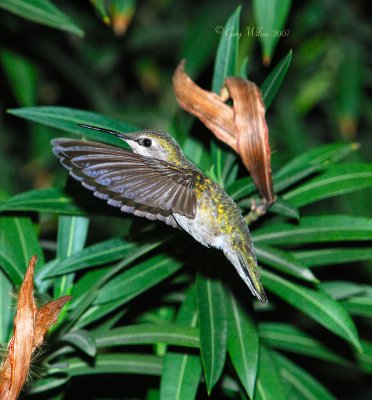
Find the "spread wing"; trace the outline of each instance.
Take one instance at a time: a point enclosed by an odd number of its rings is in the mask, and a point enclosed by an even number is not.
[[[194,188],[195,172],[163,161],[142,156],[126,150],[97,142],[83,141],[64,138],[52,139],[53,152],[60,160],[62,165],[69,170],[71,176],[81,182],[83,186],[93,191],[95,196],[105,200],[111,205],[119,208],[124,212],[146,217],[153,220],[158,219],[174,227],[178,226],[172,215],[173,211],[189,218],[194,218],[196,207],[196,198]]]

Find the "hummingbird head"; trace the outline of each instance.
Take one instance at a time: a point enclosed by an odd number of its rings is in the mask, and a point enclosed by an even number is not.
[[[136,132],[127,133],[101,128],[84,124],[80,124],[81,127],[102,131],[116,136],[126,142],[131,148],[133,152],[144,156],[166,161],[172,163],[179,164],[186,159],[180,147],[173,137],[170,136],[167,132],[159,130],[144,130]]]

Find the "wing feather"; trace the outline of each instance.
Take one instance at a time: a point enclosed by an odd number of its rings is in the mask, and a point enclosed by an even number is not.
[[[178,226],[171,213],[175,212],[190,218],[194,218],[196,207],[196,198],[194,188],[195,177],[196,171],[191,171],[163,161],[142,156],[129,151],[101,143],[60,138],[52,141],[53,151],[73,178],[81,182],[84,187],[94,192],[95,196],[106,201],[114,207],[120,207],[121,211],[148,218],[160,220],[174,227]]]

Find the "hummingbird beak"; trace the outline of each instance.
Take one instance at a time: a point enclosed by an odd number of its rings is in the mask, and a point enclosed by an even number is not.
[[[126,141],[129,140],[134,140],[133,136],[131,134],[127,134],[122,132],[117,131],[90,125],[84,124],[78,124],[78,126],[89,129],[103,132],[108,133]]]

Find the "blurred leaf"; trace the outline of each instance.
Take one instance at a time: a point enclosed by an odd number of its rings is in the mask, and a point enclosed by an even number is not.
[[[290,324],[273,322],[264,322],[259,325],[259,335],[266,345],[277,349],[291,352],[311,357],[345,366],[350,365],[350,362],[329,349],[322,343],[296,327]]]
[[[356,354],[357,360],[358,358],[358,363],[361,369],[365,372],[372,374],[372,343],[364,340],[361,341],[362,348],[362,352]]]
[[[342,54],[343,58],[340,65],[338,73],[338,84],[336,85],[337,95],[337,113],[341,132],[345,138],[349,139],[355,137],[359,117],[362,109],[363,89],[363,61],[361,52],[359,47],[354,43],[346,43],[345,47],[342,50]]]
[[[54,106],[43,106],[41,107],[34,107],[22,108],[7,110],[10,114],[32,121],[37,122],[67,132],[79,135],[95,140],[118,146],[123,146],[123,141],[116,137],[105,133],[80,127],[78,124],[84,124],[104,127],[110,129],[125,132],[140,130],[135,127],[115,119],[97,113],[70,108]]]
[[[275,179],[281,179],[285,176],[289,176],[298,171],[312,165],[319,165],[323,166],[329,163],[335,163],[343,159],[353,152],[359,149],[359,145],[355,143],[329,143],[331,144],[326,144],[307,151],[297,156],[282,167],[275,175]]]
[[[238,32],[239,32],[241,6],[239,6],[229,18],[226,23],[224,29],[225,33],[221,37],[217,50],[212,83],[212,92],[219,93],[224,83],[225,78],[229,76],[235,76],[237,72],[238,50],[238,46],[239,40],[238,36],[233,34]],[[226,33],[227,30],[232,33],[231,35]]]
[[[66,342],[79,349],[86,354],[91,357],[95,356],[97,351],[96,346],[96,341],[88,331],[82,330],[76,330],[69,332],[61,337],[62,341]]]
[[[32,190],[20,193],[1,203],[0,204],[0,211],[32,211],[53,213],[81,215],[85,212],[76,204],[74,204],[74,200],[61,189],[55,188],[50,189],[40,189]]]
[[[32,106],[36,103],[37,95],[37,70],[35,66],[31,61],[19,54],[3,49],[0,54],[2,66],[10,86],[19,105],[24,106]]]
[[[251,399],[253,397],[258,367],[259,345],[259,339],[256,327],[254,323],[251,319],[247,311],[247,304],[241,304],[235,295],[231,287],[227,296],[227,311],[228,331],[227,348],[235,370],[245,390]]]
[[[44,258],[43,253],[38,241],[34,228],[30,219],[26,217],[14,217],[9,216],[5,217],[0,217],[0,264],[13,285],[17,286],[21,284],[29,261],[33,255],[38,255],[38,267],[41,268],[44,263]]]
[[[272,356],[272,352],[262,345],[260,345],[259,366],[254,398],[256,400],[286,400],[287,398],[285,390],[279,374],[279,370],[274,363]]]
[[[243,197],[247,196],[255,191],[255,186],[251,178],[249,177],[245,177],[237,180],[231,184],[226,188],[226,190],[235,201],[239,200]]]
[[[348,298],[354,296],[360,295],[365,293],[365,290],[362,285],[353,282],[341,281],[324,281],[319,284],[319,287],[327,293],[336,300],[340,300]]]
[[[178,352],[168,350],[164,360],[164,367],[161,380],[160,389],[160,400],[170,400],[195,399],[202,371],[201,361],[199,355]],[[177,316],[176,321],[177,324],[190,326],[194,328],[197,323],[197,316],[195,300],[195,289],[193,285],[189,290]]]
[[[141,354],[136,354],[132,353],[128,354],[118,353],[120,354],[98,354],[95,358],[95,362],[93,366],[79,358],[75,358],[65,359],[67,366],[63,367],[63,371],[66,371],[70,377],[77,376],[82,376],[96,374],[129,374],[152,375],[160,375],[162,371],[163,363],[161,358],[156,356]]]
[[[58,29],[78,35],[83,37],[84,32],[70,20],[70,18],[63,13],[48,0],[2,0],[0,3],[0,7],[21,17],[53,28]]]
[[[280,34],[286,23],[291,6],[291,0],[269,0],[263,1],[257,0],[253,0],[253,12],[257,26],[253,29],[258,30],[262,30],[262,34],[258,36],[263,50],[263,61],[266,65],[270,64],[273,53],[280,36]]]
[[[65,377],[56,376],[50,375],[52,376],[43,377],[33,382],[31,388],[26,392],[29,394],[36,394],[55,389],[67,383],[69,379],[66,375]]]
[[[273,213],[286,217],[293,218],[299,220],[300,216],[298,209],[294,207],[288,202],[277,196],[277,198],[274,204],[269,209],[271,213]]]
[[[310,400],[320,399],[325,400],[337,400],[328,390],[309,374],[304,370],[294,363],[280,354],[273,352],[272,356],[279,368],[282,379],[288,385],[290,385],[291,389],[298,393],[298,398]]]
[[[0,318],[0,343],[6,343],[10,338],[12,333],[13,321],[13,312],[12,310],[14,306],[12,297],[10,295],[12,289],[12,285],[4,272],[0,268],[0,311],[1,309]]]
[[[278,296],[328,329],[351,343],[358,350],[360,350],[360,345],[357,330],[351,318],[342,306],[325,293],[304,287],[293,283],[267,271],[263,270],[261,274],[263,283],[266,288],[274,293]]]
[[[312,282],[318,282],[317,278],[313,275],[312,271],[300,262],[295,259],[289,252],[285,252],[268,246],[263,246],[257,245],[255,248],[258,260],[280,271],[304,280]]]
[[[254,234],[254,242],[268,242],[271,244],[287,244],[312,243],[332,241],[363,240],[372,240],[372,220],[367,218],[347,216],[348,215],[323,215],[325,216],[307,217],[302,217],[298,226],[284,223],[280,223],[256,230]]]
[[[169,323],[165,323],[163,324],[141,324],[115,328],[109,331],[104,332],[98,331],[95,335],[95,339],[98,347],[103,348],[108,347],[137,344],[149,344],[164,343],[178,346],[193,347],[199,348],[200,344],[198,329],[187,326]]]
[[[372,294],[370,294],[366,296],[359,296],[353,297],[343,301],[342,302],[343,307],[352,315],[370,318],[372,317]]]
[[[346,164],[329,166],[325,172],[304,184],[285,194],[283,198],[295,206],[300,207],[314,202],[323,199],[338,195],[344,194],[366,188],[372,187],[372,164],[365,164],[355,163],[353,164]]]
[[[182,264],[175,260],[170,258],[163,254],[159,254],[140,263],[119,275],[114,278],[103,287],[101,289],[95,302],[95,304],[105,303],[120,298],[123,304],[133,298],[137,296],[167,278],[181,268]]]
[[[60,260],[58,264],[53,269],[46,277],[50,277],[67,273],[74,272],[115,261],[126,257],[127,265],[134,260],[146,253],[159,246],[162,242],[151,243],[139,246],[136,243],[124,241],[118,238],[115,238],[92,245],[69,257]]]
[[[299,260],[306,265],[312,267],[337,264],[347,263],[361,261],[366,261],[372,259],[372,248],[365,248],[359,247],[357,248],[340,248],[318,249],[302,251],[297,251],[292,253],[295,258]]]
[[[209,260],[204,264],[205,270],[198,272],[196,280],[196,293],[197,305],[199,316],[201,354],[208,394],[209,394],[220,377],[225,363],[227,339],[227,327],[225,303],[224,292],[220,280],[211,278],[212,266]]]
[[[269,108],[279,89],[287,73],[290,64],[292,59],[292,50],[290,50],[287,56],[284,57],[275,67],[267,77],[261,86],[262,95],[266,110]]]

